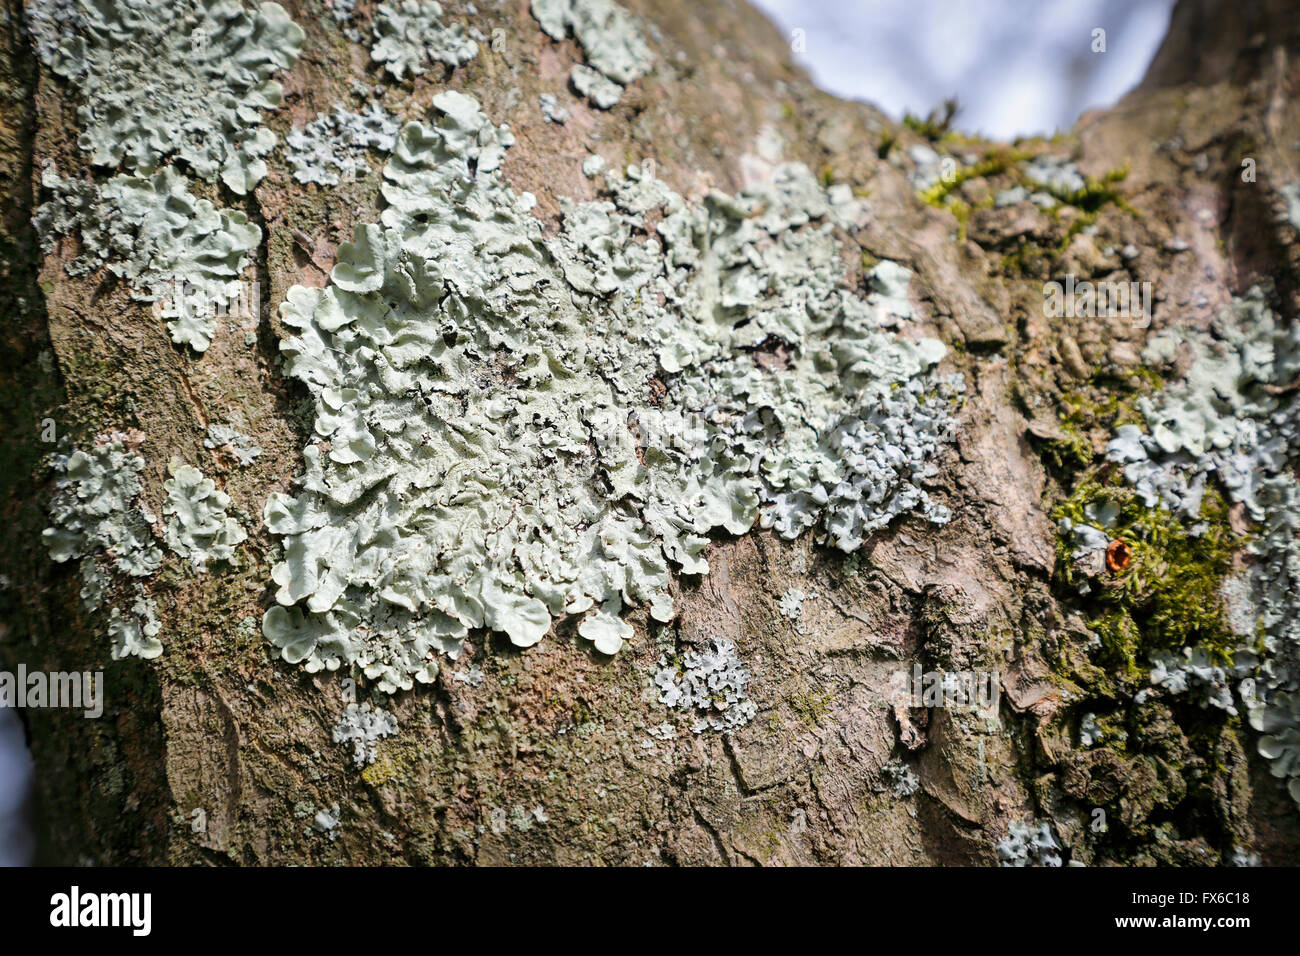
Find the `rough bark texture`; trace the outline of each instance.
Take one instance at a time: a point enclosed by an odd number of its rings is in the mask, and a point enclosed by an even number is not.
[[[273,657],[265,639],[234,626],[272,603],[262,502],[301,471],[300,390],[277,372],[278,306],[291,284],[325,285],[335,249],[356,222],[377,219],[377,177],[329,190],[297,184],[279,164],[250,197],[219,196],[264,228],[256,270],[264,292],[256,348],[223,334],[200,360],[171,343],[159,320],[107,273],[72,280],[61,269],[73,246],[42,259],[29,226],[45,159],[80,170],[75,93],[38,67],[13,0],[0,51],[3,279],[3,541],[5,623],[0,666],[106,671],[108,709],[100,721],[56,709],[24,713],[37,769],[41,859],[52,862],[209,864],[356,863],[991,864],[1011,822],[1050,819],[1073,860],[1088,863],[1214,863],[1236,846],[1276,863],[1300,860],[1300,814],[1263,764],[1248,727],[1165,710],[1146,717],[1137,746],[1083,752],[1072,743],[1081,713],[1107,691],[1083,656],[1088,608],[1059,585],[1053,507],[1070,493],[1070,471],[1060,463],[1062,395],[1088,388],[1098,401],[1137,390],[1143,331],[1126,319],[1043,319],[1043,281],[1064,274],[1154,281],[1157,327],[1206,319],[1253,283],[1268,282],[1280,315],[1300,313],[1295,232],[1279,220],[1278,185],[1299,178],[1296,34],[1282,3],[1249,28],[1226,3],[1182,3],[1148,80],[1113,109],[1092,114],[1049,145],[1095,177],[1128,165],[1114,200],[1052,216],[1028,207],[983,208],[992,187],[978,176],[958,185],[966,210],[927,206],[907,180],[907,148],[924,137],[875,110],[818,92],[791,62],[783,36],[741,1],[629,0],[627,7],[662,31],[658,66],[607,113],[579,105],[563,127],[540,117],[537,94],[562,87],[578,48],[546,38],[520,0],[490,12],[506,42],[462,67],[400,85],[416,118],[442,88],[469,91],[519,138],[504,167],[508,180],[538,196],[537,216],[558,225],[558,197],[597,198],[578,166],[593,143],[657,162],[657,174],[684,195],[743,186],[741,159],[766,123],[780,131],[789,156],[869,197],[870,223],[844,239],[846,261],[891,258],[914,269],[913,301],[967,380],[967,401],[935,489],[956,516],[943,528],[905,520],[874,536],[855,557],[758,531],[711,545],[709,576],[676,582],[680,619],[666,629],[634,616],[638,638],[612,659],[598,654],[566,623],[526,652],[478,634],[463,664],[482,668],[481,687],[455,681],[446,667],[435,684],[392,698],[401,729],[363,772],[329,736],[342,706],[340,675],[310,675]],[[80,613],[75,570],[50,564],[40,540],[50,488],[40,422],[51,417],[75,445],[111,430],[142,430],[146,503],[158,513],[167,463],[176,456],[219,478],[251,533],[237,568],[195,577],[173,556],[152,590],[165,622],[165,654],[155,661],[111,661],[102,621]],[[733,636],[751,665],[758,717],[732,735],[647,736],[666,716],[648,681],[661,653],[719,632]],[[371,65],[315,1],[284,2],[309,39],[285,83],[286,104],[265,121],[280,134],[330,108]],[[1000,719],[892,707],[890,675],[914,666],[999,671],[1003,694]],[[202,446],[205,426],[240,411],[265,454],[247,469]],[[896,797],[881,770],[900,757],[920,779],[914,794]],[[813,593],[796,628],[777,606],[789,587]],[[338,805],[341,822],[330,840],[311,825],[316,810]],[[1130,243],[1140,251],[1122,274],[1101,248]],[[1076,422],[1090,450],[1105,440],[1107,420]],[[1241,182],[1241,159],[1258,161],[1259,182]],[[969,139],[953,151],[983,154],[997,145]],[[1108,831],[1090,829],[1095,807],[1108,809]],[[1176,235],[1192,243],[1182,254],[1164,247]]]

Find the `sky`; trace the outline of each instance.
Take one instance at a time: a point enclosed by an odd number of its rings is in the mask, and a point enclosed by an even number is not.
[[[896,120],[907,110],[922,116],[955,94],[962,107],[954,126],[1001,140],[1068,129],[1085,109],[1112,104],[1141,79],[1167,27],[1174,0],[752,0],[790,37],[802,29],[803,52],[793,54],[821,88],[842,96],[873,102]],[[1093,52],[1095,28],[1105,30],[1105,52]]]
[[[1111,104],[1140,80],[1165,31],[1174,0],[753,0],[790,38],[801,29],[802,51],[793,53],[819,86],[840,96],[871,101],[898,120],[906,110],[923,116],[954,94],[962,106],[954,124],[959,129],[1001,139],[1052,132],[1072,126],[1084,109]],[[0,707],[0,866],[30,861],[31,838],[19,815],[33,773],[16,714]],[[1095,29],[1105,30],[1105,52],[1093,52]]]

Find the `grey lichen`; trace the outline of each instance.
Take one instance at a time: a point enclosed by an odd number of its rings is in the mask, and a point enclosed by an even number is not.
[[[78,142],[97,166],[114,168],[123,163],[133,172],[150,173],[173,153],[209,182],[219,176],[235,193],[246,194],[267,172],[263,157],[275,146],[275,134],[260,126],[261,111],[279,106],[282,87],[271,77],[295,63],[305,35],[278,4],[267,2],[249,10],[236,0],[176,0],[161,5],[147,0],[119,0],[109,3],[67,3],[36,0],[27,7],[28,22],[44,65],[76,86],[86,99],[78,112],[84,128]]]
[[[729,732],[749,722],[757,712],[757,705],[746,695],[750,675],[737,653],[733,641],[721,638],[711,638],[706,649],[685,651],[677,661],[662,656],[653,682],[660,692],[658,700],[670,708],[682,711],[694,717],[693,732],[697,734],[710,730]]]
[[[815,600],[818,595],[814,592],[805,592],[798,588],[789,588],[782,595],[779,602],[779,612],[791,622],[795,632],[802,635],[806,632],[806,625],[803,616],[803,606],[806,601]]]
[[[1223,710],[1232,716],[1237,714],[1231,690],[1232,679],[1244,677],[1249,671],[1243,666],[1226,667],[1215,664],[1206,649],[1185,647],[1180,654],[1157,652],[1151,655],[1150,684],[1174,695],[1196,690],[1203,704]]]
[[[1098,722],[1096,714],[1090,712],[1083,715],[1081,720],[1079,733],[1081,746],[1086,747],[1092,747],[1099,743],[1105,738],[1105,734]]]
[[[539,97],[539,106],[544,118],[553,123],[562,124],[569,122],[570,114],[568,110],[558,105],[558,101],[554,94],[542,93]]]
[[[802,605],[808,596],[799,588],[790,588],[783,593],[780,599],[780,611],[783,616],[793,621],[797,621],[802,614]]]
[[[388,113],[377,103],[371,103],[365,111],[357,113],[338,105],[332,113],[323,113],[305,127],[292,129],[286,137],[286,157],[292,166],[294,178],[303,183],[316,183],[322,185],[338,185],[341,177],[350,180],[364,174],[368,168],[365,154],[371,149],[386,153],[391,152],[401,125],[400,120]]]
[[[127,449],[124,435],[104,435],[95,449],[51,457],[50,464],[57,476],[49,511],[52,525],[44,530],[43,538],[52,560],[59,562],[78,560],[82,585],[79,598],[87,611],[98,610],[112,588],[112,577],[103,570],[108,567],[130,578],[139,579],[153,574],[161,566],[163,554],[154,544],[150,526],[155,518],[136,504],[142,489],[140,474],[146,466],[143,458]],[[154,603],[137,580],[133,582],[134,598],[129,611],[112,606],[107,629],[115,659],[130,655],[152,658],[159,656],[163,647],[157,636],[161,629]]]
[[[357,0],[328,0],[328,5],[335,20],[339,23],[343,23],[349,20],[353,15],[355,11]]]
[[[1062,867],[1061,847],[1057,842],[1050,823],[1046,821],[1037,821],[1030,824],[1015,822],[1010,823],[1008,836],[995,847],[1001,867]]]
[[[316,811],[312,819],[311,830],[325,836],[328,840],[333,841],[338,837],[337,828],[341,821],[340,806],[336,803],[327,808],[322,808]]]
[[[377,6],[372,22],[373,40],[370,57],[377,63],[382,63],[391,75],[400,80],[408,74],[417,75],[425,73],[436,61],[454,67],[467,62],[477,56],[478,46],[460,24],[443,25],[443,8],[436,0],[391,0]]]
[[[891,794],[897,799],[904,799],[913,795],[920,787],[919,779],[910,767],[900,759],[895,758],[884,765],[881,769],[882,779],[888,787]]]
[[[332,738],[335,743],[351,745],[354,765],[364,767],[374,762],[378,754],[377,745],[380,740],[396,733],[398,729],[396,718],[386,711],[368,703],[349,703],[332,730]]]
[[[112,643],[111,654],[116,660],[127,656],[137,656],[143,659],[152,659],[161,655],[164,647],[158,637],[162,626],[157,614],[156,604],[137,583],[134,587],[135,596],[130,610],[124,612],[116,606],[111,609],[107,631]]]
[[[1085,189],[1087,184],[1077,165],[1066,157],[1045,154],[1034,157],[1023,166],[1024,175],[1033,182],[1045,187],[1054,194],[1075,194]]]
[[[171,477],[163,483],[167,496],[162,511],[168,518],[165,531],[167,544],[178,554],[189,561],[197,572],[205,572],[210,561],[232,561],[236,546],[248,537],[237,520],[225,514],[231,499],[195,467],[173,462],[169,468]]]
[[[299,495],[272,494],[264,509],[268,529],[284,539],[284,560],[274,568],[278,605],[265,616],[264,630],[285,658],[313,669],[355,666],[389,690],[434,677],[438,650],[455,654],[470,627],[502,631],[519,647],[537,643],[560,615],[584,615],[577,632],[610,654],[633,634],[621,614],[626,605],[646,603],[655,619],[671,620],[670,572],[707,572],[702,552],[715,527],[742,534],[761,521],[789,537],[815,527],[847,551],[896,515],[915,509],[940,522],[948,516],[919,486],[949,428],[947,384],[929,373],[945,351],[935,340],[912,342],[880,330],[881,307],[854,295],[832,230],[861,212],[853,197],[823,190],[801,164],[781,167],[775,180],[735,197],[715,193],[696,207],[636,167],[604,177],[609,201],[561,204],[565,225],[553,238],[530,213],[534,197],[509,190],[498,171],[512,134],[491,124],[472,98],[451,91],[436,96],[437,125],[407,124],[384,171],[382,223],[358,226],[353,242],[342,244],[329,288],[291,288],[280,314],[295,336],[282,343],[287,373],[308,385],[316,410]],[[644,240],[650,210],[662,217]]]
[[[575,90],[589,100],[592,104],[601,109],[609,109],[616,105],[621,99],[623,88],[608,79],[598,71],[583,64],[575,64],[571,70],[570,78]]]
[[[161,565],[163,554],[154,544],[150,527],[154,517],[135,505],[142,489],[139,475],[146,465],[143,458],[128,450],[119,436],[111,435],[89,452],[78,450],[68,455],[54,455],[50,463],[56,474],[55,491],[49,507],[51,526],[44,530],[43,537],[51,558],[58,563],[94,555],[102,556],[125,575],[143,577],[153,574]]]
[[[650,71],[654,58],[639,21],[613,0],[532,0],[531,10],[545,33],[556,40],[562,40],[572,33],[582,47],[589,66],[576,65],[570,75],[575,87],[601,109],[608,109],[617,103],[624,87]]]
[[[1282,185],[1278,190],[1285,201],[1284,219],[1296,230],[1300,232],[1300,180]]]
[[[258,457],[263,454],[263,450],[252,437],[237,430],[232,426],[214,423],[208,426],[206,436],[203,442],[204,447],[211,450],[224,449],[234,456],[241,466],[246,467],[253,465]]]
[[[1144,357],[1149,363],[1172,363],[1181,352],[1191,358],[1184,378],[1139,405],[1147,426],[1122,425],[1108,447],[1108,458],[1123,465],[1125,476],[1149,507],[1173,510],[1196,528],[1206,488],[1212,480],[1258,524],[1249,544],[1256,563],[1249,576],[1233,585],[1232,626],[1244,639],[1229,667],[1214,664],[1202,648],[1183,648],[1181,660],[1156,659],[1152,682],[1168,690],[1204,689],[1206,702],[1234,714],[1233,685],[1251,724],[1261,735],[1257,747],[1300,804],[1300,603],[1300,486],[1294,472],[1296,448],[1300,447],[1300,405],[1292,387],[1300,377],[1300,323],[1281,324],[1266,306],[1262,290],[1255,288],[1233,302],[1207,332],[1165,332],[1149,341]]]
[[[158,303],[160,313],[169,317],[168,326],[173,340],[202,352],[210,345],[218,316],[244,292],[239,278],[261,241],[261,230],[241,212],[217,208],[207,199],[196,199],[188,190],[184,177],[169,165],[148,178],[115,176],[100,187],[83,180],[64,179],[48,166],[41,181],[52,197],[38,208],[33,219],[44,252],[54,253],[58,236],[79,232],[82,252],[65,266],[70,275],[83,275],[103,266],[129,282],[133,299]]]

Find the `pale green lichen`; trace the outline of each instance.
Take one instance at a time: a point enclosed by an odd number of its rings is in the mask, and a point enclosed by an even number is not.
[[[196,571],[205,572],[209,561],[232,561],[237,545],[246,539],[247,535],[237,521],[226,514],[230,498],[195,467],[174,462],[169,468],[171,477],[163,483],[167,495],[163,508],[164,515],[168,516],[165,529],[166,541],[172,550],[189,561]]]
[[[242,433],[229,425],[212,424],[207,427],[207,434],[203,442],[205,449],[225,449],[244,467],[252,466],[259,456],[263,454],[263,450],[252,437]]]
[[[100,565],[137,579],[151,575],[161,566],[163,554],[154,544],[150,526],[154,517],[134,504],[142,491],[140,477],[145,463],[140,456],[127,450],[121,435],[109,435],[93,450],[53,456],[49,463],[56,473],[55,490],[49,508],[51,524],[42,534],[52,561],[63,562],[78,559],[82,586],[79,597],[87,611],[96,610],[106,598],[113,582]],[[149,658],[159,656],[163,647],[157,637],[161,628],[154,603],[138,583],[133,584],[135,597],[130,610],[111,607],[108,628],[114,658],[134,655]]]
[[[211,182],[218,176],[236,193],[245,194],[267,173],[264,157],[275,145],[275,135],[260,126],[261,111],[280,106],[282,88],[271,76],[295,63],[305,35],[278,4],[267,2],[249,10],[237,0],[171,0],[163,5],[147,0],[65,3],[36,0],[27,7],[28,22],[43,62],[55,73],[73,83],[86,99],[78,111],[84,129],[78,142],[97,166],[112,168],[124,163],[132,172],[151,173],[171,154],[183,159],[201,177]]]
[[[103,266],[129,282],[133,299],[157,303],[159,314],[167,318],[172,340],[201,352],[210,345],[218,315],[243,295],[244,287],[239,278],[261,241],[261,230],[241,212],[216,208],[210,201],[192,196],[182,175],[169,166],[146,178],[115,176],[99,187],[88,181],[65,179],[48,166],[41,181],[52,197],[37,209],[33,219],[44,252],[54,253],[58,236],[79,233],[82,253],[65,266],[70,275],[83,275]]]
[[[472,98],[449,91],[434,98],[438,124],[408,123],[384,172],[382,223],[358,226],[353,242],[341,245],[330,288],[293,287],[280,313],[295,336],[282,343],[287,373],[308,385],[316,412],[299,495],[272,494],[264,510],[268,530],[283,538],[284,559],[273,568],[277,603],[264,618],[264,631],[286,659],[314,669],[354,665],[388,690],[434,677],[438,650],[455,654],[470,627],[501,631],[520,647],[540,641],[556,616],[582,614],[579,633],[610,654],[633,634],[622,609],[643,602],[660,621],[672,618],[670,569],[703,574],[708,532],[744,533],[761,520],[790,537],[814,527],[847,551],[898,514],[918,509],[937,522],[949,517],[920,487],[951,424],[933,367],[945,350],[931,339],[913,343],[879,329],[880,305],[853,293],[833,230],[862,211],[849,194],[824,191],[802,165],[780,167],[774,180],[738,197],[713,194],[695,206],[637,168],[606,176],[607,201],[561,204],[565,225],[553,238],[530,213],[534,197],[509,190],[498,170],[513,136],[490,123]],[[645,214],[659,211],[658,225],[647,230]]]
[[[571,74],[574,86],[600,108],[609,109],[619,101],[623,87],[649,72],[655,59],[645,39],[640,22],[613,0],[532,0],[531,11],[546,34],[556,40],[564,40],[571,32],[582,47],[589,66],[576,65]]]
[[[98,554],[110,561],[120,571],[132,577],[146,577],[161,567],[162,553],[155,547],[149,526],[154,517],[134,505],[141,492],[140,474],[146,466],[142,457],[128,451],[118,436],[108,436],[102,444],[88,452],[79,450],[51,458],[51,465],[57,475],[54,494],[49,509],[52,525],[44,530],[43,539],[52,559],[58,563]]]
[[[370,55],[375,62],[382,63],[391,75],[400,80],[407,74],[418,75],[426,72],[435,61],[454,67],[461,65],[477,56],[478,47],[460,24],[444,25],[442,21],[443,9],[436,0],[391,0],[377,6],[372,23],[373,41]]]
[[[332,730],[332,738],[335,743],[351,745],[353,761],[356,767],[364,767],[374,762],[378,754],[378,741],[396,733],[398,729],[396,718],[385,710],[368,703],[349,703]]]
[[[601,109],[610,109],[620,101],[623,90],[621,86],[609,80],[598,71],[583,64],[576,64],[572,67],[570,78],[574,88],[594,105]]]
[[[157,635],[161,632],[161,623],[158,618],[156,604],[138,583],[135,587],[135,596],[130,610],[125,612],[116,607],[111,609],[108,627],[108,634],[112,642],[112,657],[118,659],[128,656],[137,656],[143,659],[152,659],[161,655],[163,646]]]
[[[371,148],[386,153],[391,151],[401,124],[399,119],[389,114],[377,103],[372,102],[364,112],[353,112],[339,105],[330,113],[319,114],[317,119],[302,128],[295,127],[286,137],[286,157],[293,167],[293,175],[299,182],[326,185],[338,185],[341,179],[354,180],[368,170],[366,155]]]
[[[539,96],[539,107],[545,119],[552,123],[561,124],[567,123],[570,118],[569,110],[559,106],[558,101],[554,94],[544,93]]]
[[[1295,455],[1300,443],[1300,406],[1292,388],[1300,376],[1300,324],[1279,322],[1266,305],[1262,291],[1255,287],[1218,316],[1208,333],[1168,331],[1151,339],[1144,356],[1149,362],[1172,364],[1181,352],[1191,358],[1185,377],[1139,405],[1147,426],[1121,425],[1108,448],[1108,458],[1123,465],[1124,475],[1148,507],[1170,510],[1189,523],[1188,536],[1206,534],[1202,504],[1211,481],[1259,523],[1248,548],[1257,558],[1252,572],[1231,587],[1233,629],[1245,638],[1228,667],[1211,659],[1204,648],[1188,648],[1153,659],[1152,684],[1176,692],[1193,688],[1211,705],[1235,714],[1234,688],[1252,726],[1262,734],[1257,747],[1300,804],[1300,713],[1295,704],[1300,687],[1300,484],[1295,477]]]
[[[728,733],[748,723],[757,714],[757,704],[749,698],[747,691],[750,675],[737,653],[734,643],[726,639],[711,638],[705,648],[686,650],[680,657],[671,661],[665,656],[661,657],[653,681],[660,692],[658,700],[670,708],[682,711],[693,717],[692,731],[697,734],[710,730]]]

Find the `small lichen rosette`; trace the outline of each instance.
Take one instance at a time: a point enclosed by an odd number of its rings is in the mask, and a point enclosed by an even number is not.
[[[393,0],[379,5],[375,12],[372,25],[374,43],[371,49],[372,59],[385,67],[392,76],[399,80],[407,74],[416,75],[426,72],[435,61],[454,67],[465,63],[477,56],[478,46],[460,24],[443,25],[442,20],[443,8],[436,0]]]
[[[707,572],[702,552],[714,529],[744,534],[767,509],[784,508],[778,527],[790,536],[815,525],[845,544],[880,517],[923,505],[924,493],[907,491],[930,445],[912,439],[943,420],[929,372],[944,350],[935,341],[909,342],[875,328],[874,305],[850,291],[832,229],[856,208],[850,195],[828,196],[801,165],[752,194],[689,205],[662,183],[635,170],[605,180],[612,201],[563,204],[564,228],[549,239],[531,212],[534,197],[509,190],[498,173],[512,134],[491,124],[472,98],[450,91],[434,98],[438,122],[407,124],[384,171],[385,213],[341,247],[329,288],[291,288],[280,314],[293,336],[282,343],[286,373],[306,384],[314,400],[314,435],[297,495],[272,494],[265,507],[266,525],[283,540],[284,557],[273,570],[278,605],[266,614],[263,629],[285,658],[313,669],[357,666],[387,690],[434,677],[438,651],[454,654],[470,629],[488,628],[525,647],[542,639],[556,617],[583,614],[578,633],[611,654],[633,633],[621,614],[628,605],[646,605],[657,620],[671,620],[670,571]],[[764,358],[769,347],[787,356],[778,370]],[[901,418],[926,405],[915,426]],[[864,454],[844,461],[846,443]]]

